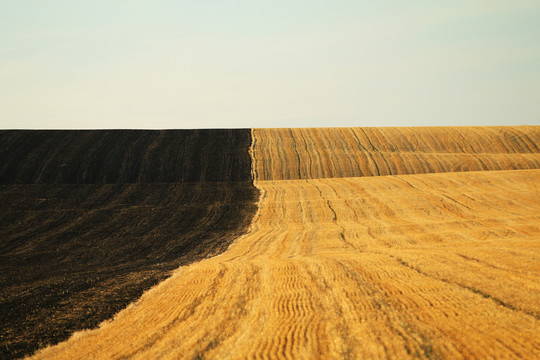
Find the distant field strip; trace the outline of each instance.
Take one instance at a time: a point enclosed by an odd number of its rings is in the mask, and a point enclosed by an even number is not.
[[[144,294],[140,300],[97,329],[78,333],[68,341],[38,352],[36,359],[110,358],[261,359],[433,359],[540,358],[540,170],[478,171],[389,176],[345,177],[358,169],[369,169],[368,157],[358,157],[358,166],[344,160],[329,161],[332,149],[322,151],[314,149],[301,151],[285,142],[299,139],[295,129],[290,136],[281,130],[255,130],[254,152],[256,184],[261,192],[258,211],[247,234],[240,237],[221,255],[178,269],[173,276]],[[294,177],[298,170],[315,179],[263,180],[267,178]],[[508,156],[521,163],[524,156],[538,155],[510,151],[506,144]],[[346,130],[328,129],[327,142],[338,141],[342,136],[332,136]],[[303,143],[315,144],[324,130],[318,130]],[[536,139],[538,131],[534,128],[522,135],[522,139]],[[531,150],[539,143],[535,140],[523,140]],[[422,161],[412,164],[402,164],[403,168],[415,169]],[[482,138],[481,129],[474,128],[478,138]],[[488,128],[485,135],[488,139],[494,130]],[[497,144],[496,135],[489,143]]]
[[[264,161],[258,161],[255,170],[258,180],[306,179],[431,173],[465,171],[494,170],[535,169],[540,168],[540,126],[529,126],[525,127],[435,127],[413,128],[311,128],[289,129],[254,129],[254,136],[259,153],[264,157]]]

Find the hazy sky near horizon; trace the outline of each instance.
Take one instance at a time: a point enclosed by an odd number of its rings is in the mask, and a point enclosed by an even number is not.
[[[371,1],[349,0],[280,0],[266,1],[244,0],[204,0],[196,1],[162,0],[101,0],[85,1],[63,0],[0,0],[0,128],[71,128],[194,128],[364,126],[495,125],[540,125],[540,0]]]

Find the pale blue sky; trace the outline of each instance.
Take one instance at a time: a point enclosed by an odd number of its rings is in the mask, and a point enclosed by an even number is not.
[[[0,128],[186,128],[356,126],[500,125],[540,124],[540,1],[516,0],[391,1],[315,0],[232,1],[222,0],[107,0],[0,0]]]

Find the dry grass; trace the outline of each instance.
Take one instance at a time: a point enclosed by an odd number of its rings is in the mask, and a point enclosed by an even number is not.
[[[437,127],[415,128],[313,128],[291,129],[254,129],[256,144],[262,160],[258,162],[255,171],[259,180],[308,179],[346,177],[412,174],[491,170],[540,169],[540,126],[525,126],[521,127]]]
[[[295,156],[302,160],[311,155],[311,170],[316,162],[320,174],[333,167],[342,166],[338,175],[349,176],[356,162],[322,162],[326,158],[309,145],[304,152],[291,153],[293,148],[263,147],[270,137],[277,138],[280,130],[256,130],[254,153],[261,199],[250,233],[240,238],[223,254],[177,270],[173,276],[148,292],[138,301],[99,329],[78,334],[66,342],[40,352],[36,358],[208,358],[374,359],[397,358],[449,359],[522,358],[540,358],[540,263],[538,257],[540,245],[540,170],[493,171],[370,177],[354,177],[265,181],[260,179],[286,177]],[[508,156],[521,163],[523,154],[518,152]],[[344,137],[332,138],[330,129],[326,136],[337,142]],[[279,166],[268,165],[269,160],[281,162]],[[527,138],[539,133],[534,127]],[[318,177],[312,170],[306,177]],[[359,158],[359,168],[367,165]],[[496,164],[504,158],[494,156]],[[402,165],[414,169],[417,164]]]

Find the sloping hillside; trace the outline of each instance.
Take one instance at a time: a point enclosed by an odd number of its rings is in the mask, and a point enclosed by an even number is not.
[[[368,176],[414,174],[469,171],[529,169],[540,168],[540,127],[442,127],[402,128],[312,128],[290,129],[254,129],[254,136],[261,158],[255,170],[258,180],[308,179]]]
[[[32,353],[38,348],[67,339],[73,331],[96,326],[135,300],[147,289],[169,276],[171,270],[226,250],[231,241],[246,230],[254,213],[258,192],[251,182],[249,148],[251,141],[250,130],[199,130],[191,131],[0,131],[0,309],[0,358],[12,358]]]
[[[248,233],[240,237],[221,255],[178,269],[173,276],[149,291],[137,302],[98,329],[77,334],[68,341],[37,353],[36,359],[70,359],[85,356],[101,358],[176,358],[357,359],[404,359],[408,358],[435,359],[540,358],[540,266],[538,256],[540,245],[540,170],[514,170],[534,165],[524,163],[524,158],[538,159],[537,140],[530,140],[529,153],[521,150],[483,150],[501,170],[382,176],[348,177],[357,169],[370,169],[369,157],[336,147],[324,147],[317,139],[323,135],[328,144],[344,142],[342,132],[357,132],[363,129],[339,129],[317,130],[312,137],[307,130],[254,130],[254,168],[261,195],[257,214]],[[481,149],[452,136],[428,158],[397,156],[392,162],[403,161],[395,168],[420,169],[425,162],[444,163],[445,156],[459,145],[474,164]],[[474,128],[478,140],[486,137],[485,146],[498,142],[492,128]],[[538,128],[519,128],[523,139],[537,139]],[[350,150],[360,142],[351,140],[347,144]],[[287,145],[291,143],[316,144],[303,147]],[[380,159],[389,161],[390,155],[384,153]],[[289,177],[294,180],[264,180]]]

